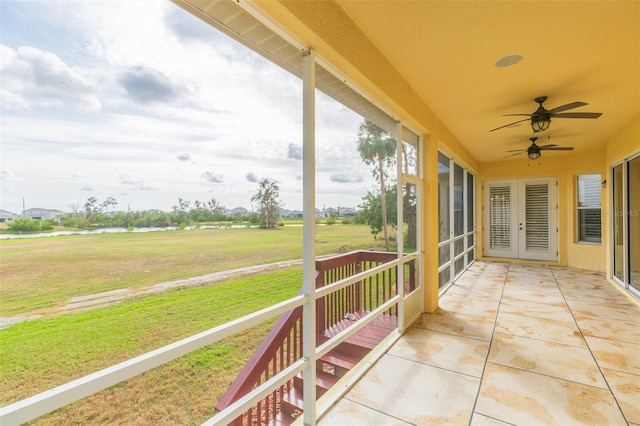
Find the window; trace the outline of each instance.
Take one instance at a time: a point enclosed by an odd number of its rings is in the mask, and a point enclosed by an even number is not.
[[[475,253],[474,192],[474,176],[461,165],[439,151],[438,161],[439,242],[438,246],[439,262],[439,285],[441,289],[450,283],[458,276],[474,261]]]
[[[601,178],[600,174],[591,174],[587,175],[579,175],[577,181],[577,197],[578,201],[577,210],[577,228],[578,242],[597,243],[601,243],[601,191],[600,186]]]

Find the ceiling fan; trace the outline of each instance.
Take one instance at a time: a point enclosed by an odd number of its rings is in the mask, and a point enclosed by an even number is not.
[[[519,150],[510,150],[506,152],[516,152],[514,153],[502,158],[506,158],[524,153],[527,153],[529,159],[534,160],[540,158],[542,150],[568,151],[574,150],[574,147],[564,147],[553,144],[538,146],[536,143],[537,137],[531,137],[530,139],[532,143],[528,148]]]
[[[542,104],[547,100],[547,96],[542,96],[534,99],[539,105],[538,109],[534,112],[530,114],[506,114],[503,116],[525,116],[530,117],[490,130],[490,132],[517,124],[524,121],[531,120],[531,125],[534,132],[540,132],[548,129],[552,117],[557,118],[570,118],[591,119],[595,119],[601,116],[603,113],[585,112],[562,112],[572,109],[587,105],[589,104],[578,101],[556,107],[550,110],[545,109]]]

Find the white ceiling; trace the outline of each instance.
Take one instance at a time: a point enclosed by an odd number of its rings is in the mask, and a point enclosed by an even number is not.
[[[640,112],[640,1],[366,1],[338,0],[339,4],[403,76],[429,107],[479,162],[497,161],[506,156],[506,150],[526,148],[533,133],[528,121],[517,127],[488,132],[520,118],[501,116],[510,113],[532,113],[539,106],[532,100],[539,96],[549,96],[544,106],[548,109],[575,101],[589,103],[570,112],[603,112],[599,119],[553,119],[548,133],[540,134],[539,144],[551,143],[576,147],[572,153],[546,151],[543,156],[572,155],[599,147]],[[523,61],[511,67],[499,68],[493,65],[498,59],[511,54],[523,55]]]

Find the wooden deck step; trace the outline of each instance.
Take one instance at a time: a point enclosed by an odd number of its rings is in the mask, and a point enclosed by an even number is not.
[[[380,315],[371,322],[319,359],[316,365],[316,396],[320,397],[386,337],[397,327],[397,318],[386,315]],[[283,395],[280,406],[281,412],[269,424],[273,426],[285,426],[293,423],[303,410],[303,383],[302,372],[294,377],[294,387]],[[340,332],[355,322],[351,320],[345,319],[316,337],[317,345],[321,345]],[[363,317],[368,312],[361,311],[354,313],[357,320]]]
[[[352,344],[370,350],[375,347],[397,327],[397,317],[386,315],[379,315],[375,319],[346,340],[346,343]],[[350,326],[356,321],[347,319],[343,319],[335,325],[325,330],[324,336],[331,338]],[[358,311],[354,313],[356,320],[358,320],[368,313],[367,312]]]
[[[281,411],[282,417],[281,421],[285,421],[291,420],[291,423],[303,410],[303,394],[301,389],[295,388],[290,389],[288,393],[284,394],[281,403]]]
[[[319,397],[321,396],[338,381],[339,377],[325,372],[321,370],[316,370],[316,396]],[[300,373],[294,377],[294,388],[303,389],[303,382],[302,373]]]
[[[343,376],[356,365],[360,358],[349,354],[336,351],[332,351],[318,359],[318,369],[325,371],[325,366],[333,368],[335,376],[341,377]]]
[[[281,412],[277,414],[275,418],[271,419],[267,424],[269,426],[288,426],[292,424],[295,420],[295,418],[289,416]]]

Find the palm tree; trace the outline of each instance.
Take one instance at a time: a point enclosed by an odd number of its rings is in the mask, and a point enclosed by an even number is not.
[[[396,139],[368,120],[366,120],[359,126],[358,137],[358,150],[363,161],[369,166],[374,165],[372,172],[374,177],[380,182],[381,204],[382,224],[386,250],[390,252],[387,228],[387,216],[385,199],[385,165],[389,165],[396,151]]]

